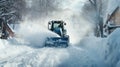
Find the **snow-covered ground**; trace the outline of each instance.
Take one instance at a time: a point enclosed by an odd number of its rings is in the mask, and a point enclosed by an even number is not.
[[[104,52],[102,53],[105,49],[104,48],[101,52],[100,48],[102,49],[102,47],[98,48],[100,49],[97,49],[99,45],[105,46],[102,44],[95,45],[96,41],[92,42],[92,44],[87,44],[86,46],[86,42],[82,43],[81,45],[75,46],[72,45],[67,48],[37,48],[29,46],[21,45],[11,45],[13,46],[6,44],[3,49],[2,47],[0,50],[1,51],[0,54],[0,63],[1,67],[79,67],[77,66],[82,67],[106,67],[106,64],[104,62]],[[101,44],[101,40],[99,40],[98,43],[100,42]],[[85,41],[87,41],[86,38]]]
[[[49,31],[44,27],[40,27],[38,26],[40,25],[36,24],[29,23],[29,25],[25,23],[20,25],[23,25],[19,27],[21,27],[18,31],[19,35],[17,38],[5,40],[0,40],[1,44],[0,51],[0,67],[119,67],[119,39],[120,29],[116,29],[108,38],[99,38],[92,36],[83,37],[80,41],[74,44],[72,42],[68,48],[52,48],[42,47],[44,46],[44,42],[47,36],[57,36],[56,34]],[[27,31],[28,30],[30,31]]]
[[[16,35],[18,35],[17,38],[10,39],[6,40],[0,40],[1,44],[0,51],[0,66],[3,67],[79,67],[103,67],[107,66],[105,62],[104,61],[105,52],[106,40],[106,39],[97,38],[93,36],[89,37],[83,37],[82,35],[82,40],[79,40],[81,41],[75,43],[74,41],[73,44],[71,39],[71,45],[67,48],[47,48],[42,46],[44,46],[44,42],[47,36],[48,37],[53,36],[57,36],[56,34],[46,29],[48,28],[43,24],[42,25],[38,23],[34,24],[29,21],[25,21],[25,23],[21,24],[19,29],[17,29],[17,31]],[[79,34],[75,36],[79,36],[80,33],[77,33]],[[72,25],[71,27],[68,28],[72,28]],[[77,40],[76,38],[73,39]],[[73,32],[72,34],[74,34]],[[105,42],[103,42],[104,40]],[[30,23],[27,23],[28,22]]]
[[[106,54],[105,55],[107,39],[95,38],[97,37],[92,36],[88,37],[84,37],[79,43],[74,44],[70,43],[72,44],[67,48],[49,48],[43,47],[46,37],[51,36],[57,36],[56,34],[49,31],[44,27],[39,27],[39,25],[38,24],[28,23],[23,23],[25,24],[20,24],[22,25],[20,29],[17,29],[20,37],[12,39],[4,40],[0,40],[1,41],[0,54],[0,66],[3,67],[79,67],[105,67],[108,65],[105,62],[104,58]]]

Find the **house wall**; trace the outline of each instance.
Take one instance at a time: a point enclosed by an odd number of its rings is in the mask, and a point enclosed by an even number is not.
[[[114,21],[116,25],[120,25],[120,7],[116,12],[114,17]]]
[[[120,9],[116,10],[118,11],[114,11],[116,12],[112,15],[111,16],[110,20],[109,21],[114,23],[116,25],[120,25]]]
[[[110,17],[110,18],[108,22],[112,23],[112,24],[120,26],[120,9],[117,9]],[[115,30],[117,28],[113,28],[109,30],[109,34]]]

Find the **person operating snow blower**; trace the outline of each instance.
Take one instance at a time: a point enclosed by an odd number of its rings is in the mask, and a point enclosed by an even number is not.
[[[62,36],[62,31],[61,24],[57,24],[59,25],[56,25],[53,31],[55,32],[60,36]]]

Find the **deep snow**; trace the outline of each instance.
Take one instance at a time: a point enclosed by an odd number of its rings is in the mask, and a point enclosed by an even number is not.
[[[16,38],[5,40],[0,40],[1,44],[0,51],[0,66],[3,67],[119,67],[119,37],[120,29],[116,29],[108,38],[98,38],[91,35],[91,36],[82,37],[82,38],[79,42],[75,43],[71,43],[69,47],[67,48],[49,48],[43,47],[46,37],[51,36],[57,36],[56,34],[48,30],[47,30],[46,26],[42,25],[44,26],[39,27],[39,24],[27,23],[23,23],[20,29],[17,29],[18,31],[17,35],[19,36]]]
[[[48,16],[41,19],[41,18],[37,20],[30,19],[29,14],[27,17],[29,18],[25,18],[24,23],[21,24],[19,29],[16,30],[16,34],[17,34],[16,38],[5,40],[0,40],[0,67],[119,67],[120,63],[119,58],[119,29],[118,29],[112,34],[107,38],[98,38],[91,35],[91,36],[87,36],[90,34],[91,34],[92,24],[90,24],[88,20],[85,19],[79,14],[81,11],[77,9],[80,8],[84,5],[84,2],[83,0],[75,0],[74,3],[72,1],[65,0],[65,2],[61,3],[64,6],[56,8],[62,10],[55,11],[49,15],[46,15]],[[67,48],[48,48],[42,46],[44,46],[44,42],[46,38],[46,37],[53,36],[59,36],[54,33],[48,30],[47,29],[47,22],[53,19],[62,19],[66,21],[67,23],[67,27],[68,33],[70,36],[70,41],[71,43],[69,47]],[[31,0],[31,2],[29,2],[29,9],[32,5],[32,3],[30,3],[34,0]],[[83,3],[79,5],[80,1],[82,1]],[[67,4],[71,4],[70,7],[65,5],[69,5]],[[33,5],[36,6],[36,4]],[[71,9],[75,8],[74,9],[74,10]],[[35,0],[37,1],[39,0]],[[44,0],[46,1],[48,0]],[[74,20],[74,24],[73,22]]]
[[[108,67],[119,67],[120,57],[119,58],[120,54],[120,40],[119,42],[120,38],[120,35],[119,37],[120,32],[120,28],[116,29],[110,36],[109,34],[108,40],[108,44],[107,45],[109,46],[106,54],[106,61],[110,66]]]
[[[79,67],[105,67],[107,66],[104,60],[105,53],[106,49],[105,50],[106,44],[106,39],[97,38],[93,36],[89,37],[88,36],[83,38],[79,43],[72,44],[67,48],[49,48],[43,47],[46,37],[51,36],[57,36],[56,34],[49,31],[44,26],[38,27],[40,26],[36,23],[37,24],[29,23],[23,23],[20,29],[17,29],[20,37],[12,39],[6,40],[0,40],[1,42],[2,47],[0,49],[0,66],[3,67]]]
[[[28,47],[30,46],[18,45],[20,46],[13,45],[11,46],[10,46],[6,49],[7,48],[1,49],[2,51],[0,55],[1,59],[0,65],[5,67],[79,67],[77,66],[82,67],[106,67],[106,64],[104,63],[103,56],[98,52],[102,52],[97,49],[92,49],[94,48],[92,47],[86,48],[88,47],[87,45],[85,46],[79,47],[75,46],[71,46],[67,48],[37,48],[39,49]],[[88,45],[91,46],[89,45],[93,46],[92,44]],[[98,42],[101,41],[100,39]],[[95,48],[97,46],[93,47]],[[87,43],[83,44],[84,45]],[[94,42],[96,42],[95,40]],[[99,45],[101,45],[100,43]],[[104,54],[103,52],[102,54]]]
[[[107,66],[105,62],[104,61],[104,56],[105,46],[106,44],[103,44],[103,39],[97,38],[93,36],[89,37],[83,37],[81,38],[83,39],[76,43],[71,43],[69,47],[67,48],[49,48],[43,47],[46,37],[51,36],[57,36],[56,34],[46,29],[48,28],[43,24],[42,26],[38,23],[34,24],[29,21],[25,21],[25,23],[21,24],[19,29],[16,30],[19,32],[15,33],[19,36],[16,38],[5,40],[0,40],[1,42],[2,47],[0,49],[0,66],[3,67],[79,67],[102,67],[100,66],[104,67]],[[100,50],[103,49],[102,51]],[[104,42],[106,43],[106,41]],[[30,23],[27,23],[28,22]]]

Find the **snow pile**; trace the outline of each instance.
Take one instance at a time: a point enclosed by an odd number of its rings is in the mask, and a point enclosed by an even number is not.
[[[77,46],[89,51],[97,54],[101,60],[104,60],[104,58],[106,54],[106,48],[108,47],[107,42],[107,38],[99,38],[92,36],[88,37],[87,37],[83,39],[82,40]]]
[[[108,67],[116,67],[117,64],[117,67],[119,67],[120,56],[119,58],[120,54],[120,34],[119,36],[120,32],[120,28],[116,29],[108,38],[108,45],[109,47],[107,52],[106,61],[110,66]]]

